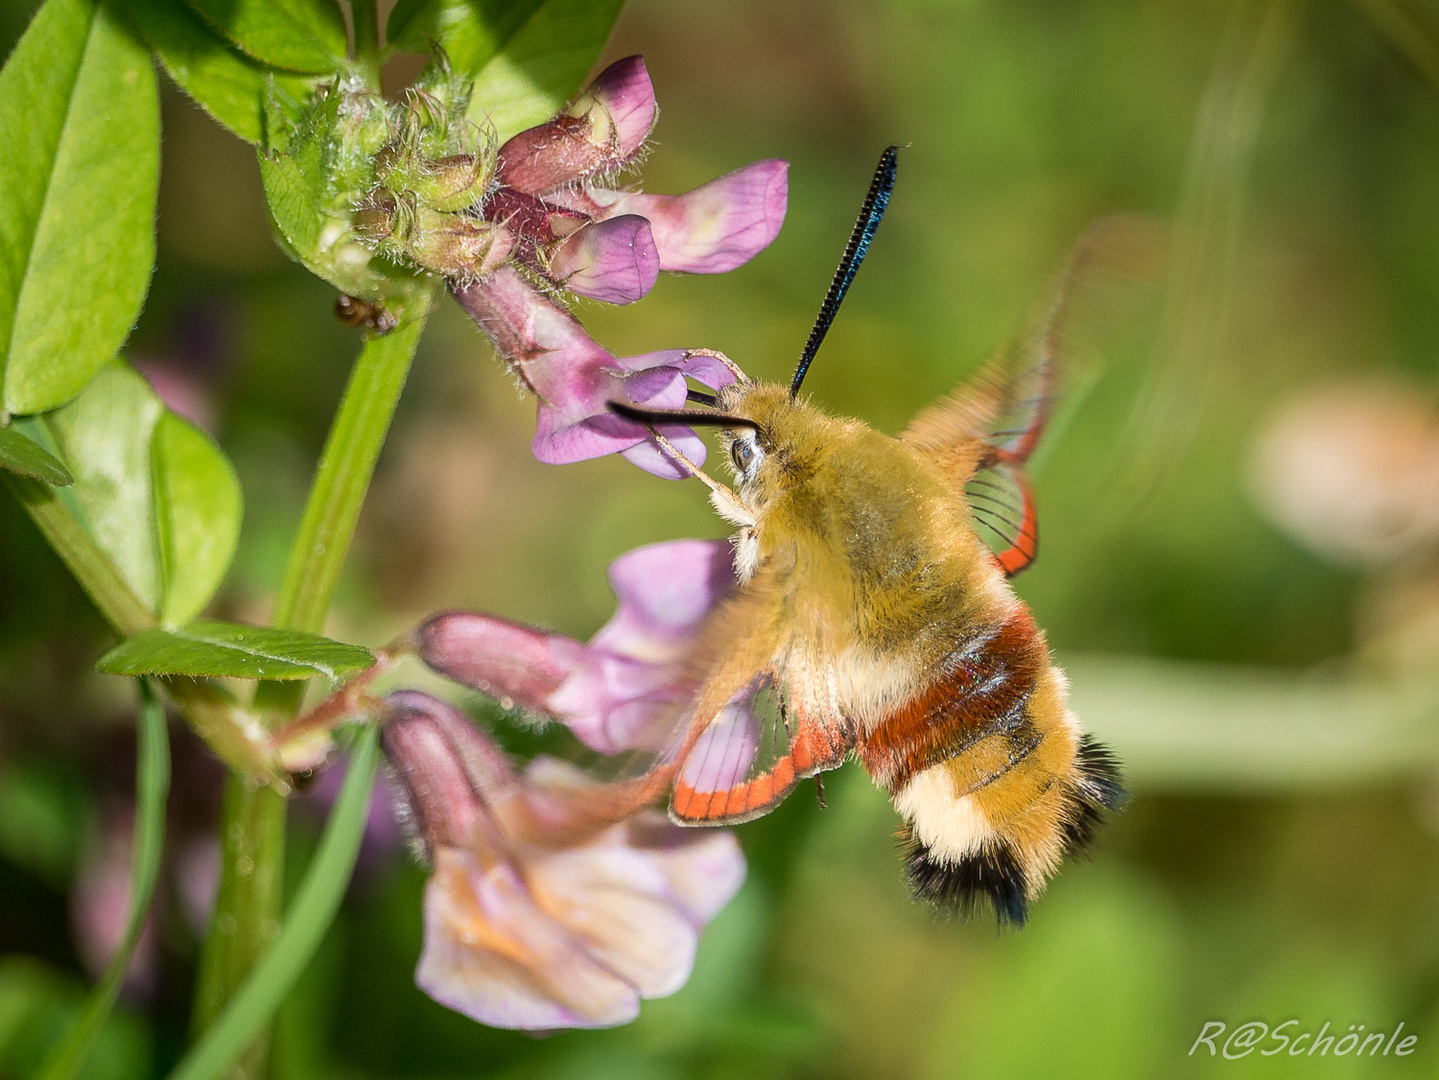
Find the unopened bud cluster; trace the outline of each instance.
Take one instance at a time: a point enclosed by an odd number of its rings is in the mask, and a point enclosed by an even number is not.
[[[448,152],[452,147],[451,124],[443,104],[434,96],[412,91],[394,138],[381,149],[374,161],[375,186],[366,194],[355,214],[355,226],[380,254],[394,262],[411,264],[448,278],[471,279],[485,276],[507,258],[514,244],[514,237],[503,227],[482,219],[478,213],[493,182],[498,155],[488,142],[473,152]]]

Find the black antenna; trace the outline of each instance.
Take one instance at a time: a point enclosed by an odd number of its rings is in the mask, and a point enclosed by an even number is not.
[[[863,260],[886,209],[896,178],[898,145],[891,145],[882,155],[840,263],[833,278],[792,380],[790,395],[794,399],[818,350],[824,339]]]

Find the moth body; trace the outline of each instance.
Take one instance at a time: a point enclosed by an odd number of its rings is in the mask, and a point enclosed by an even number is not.
[[[941,906],[964,907],[987,898],[1003,920],[1022,923],[1025,909],[1066,853],[1087,841],[1102,806],[1114,804],[1118,791],[1111,763],[1084,738],[1067,706],[1065,678],[1052,661],[1042,635],[972,523],[969,508],[949,476],[922,451],[856,421],[831,418],[772,384],[737,384],[720,397],[719,408],[758,426],[723,431],[740,498],[755,514],[736,540],[744,591],[714,630],[715,635],[752,634],[755,608],[769,609],[760,622],[784,629],[774,648],[798,714],[832,716],[875,782],[886,791],[906,824],[909,878],[917,893]],[[817,770],[799,754],[793,780]]]

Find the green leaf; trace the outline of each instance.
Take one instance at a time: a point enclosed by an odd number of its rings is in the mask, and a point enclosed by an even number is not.
[[[260,145],[266,141],[265,101],[271,87],[297,100],[303,100],[313,91],[316,79],[271,69],[241,53],[207,26],[194,12],[184,5],[165,0],[128,0],[130,13],[172,79],[218,122],[249,143]]]
[[[221,584],[238,542],[242,513],[241,486],[228,460],[205,434],[173,413],[166,413],[157,423],[151,445],[151,462],[156,515],[158,559],[163,597],[158,614],[165,625],[184,625],[200,613]]]
[[[133,637],[100,658],[96,669],[109,674],[134,675],[142,674],[277,679],[310,678],[320,674],[334,680],[344,673],[368,667],[375,662],[368,650],[300,631],[204,621],[173,631],[156,628]]]
[[[431,40],[441,43],[455,72],[472,77],[505,46],[542,5],[543,0],[399,0],[389,16],[385,38],[392,47],[414,53],[429,54]]]
[[[167,410],[146,381],[121,360],[105,366],[81,395],[62,409],[15,422],[22,432],[66,464],[75,481],[43,504],[26,488],[26,509],[46,517],[46,534],[78,575],[77,560],[94,564],[99,577],[85,582],[107,592],[106,571],[121,578],[124,591],[168,625],[179,625],[199,614],[222,580],[235,550],[241,518],[241,496],[238,482],[225,455],[207,436]],[[62,516],[66,515],[93,540],[101,559],[82,557]],[[137,631],[136,620],[128,617],[120,628],[128,633]],[[109,617],[112,608],[96,598]]]
[[[160,580],[155,540],[150,446],[155,426],[166,409],[145,380],[122,361],[104,366],[80,398],[40,419],[76,480],[59,494],[111,558],[141,601],[152,611],[159,610]]]
[[[363,833],[378,760],[377,729],[369,725],[359,739],[350,758],[347,775],[316,854],[305,875],[281,931],[219,1017],[170,1075],[170,1080],[210,1080],[221,1077],[263,1029],[305,969],[336,914],[351,877]]]
[[[622,6],[622,0],[546,0],[515,30],[478,73],[466,118],[479,125],[488,120],[502,140],[548,119],[575,95],[601,54]]]
[[[130,884],[131,908],[123,939],[77,1020],[37,1074],[40,1080],[68,1080],[79,1073],[113,1008],[147,917],[159,874],[165,829],[165,807],[170,781],[170,755],[164,710],[147,684],[140,682],[141,708],[137,724],[136,804]]]
[[[265,64],[298,72],[322,74],[335,71],[345,59],[347,47],[347,35],[343,15],[335,0],[185,0],[186,4],[212,27],[243,52]]]
[[[91,0],[47,0],[0,73],[0,264],[0,362],[3,366],[3,407],[14,413],[30,413],[55,408],[74,397],[123,344],[141,307],[154,261],[154,220],[158,175],[159,113],[155,78],[147,50],[120,24],[112,10]]]
[[[73,478],[63,464],[41,447],[11,427],[2,427],[0,431],[0,467],[53,485],[64,486],[73,483]]]

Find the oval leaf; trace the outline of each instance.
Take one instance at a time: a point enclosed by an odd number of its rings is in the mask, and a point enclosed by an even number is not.
[[[133,675],[149,674],[262,679],[301,679],[321,675],[331,679],[371,666],[375,660],[368,650],[303,632],[205,621],[174,631],[155,629],[137,635],[103,656],[96,666],[99,671],[112,674]]]
[[[128,0],[130,13],[172,79],[219,123],[246,141],[257,145],[265,143],[265,100],[271,86],[301,101],[314,89],[315,79],[269,68],[233,48],[187,7],[167,0]]]
[[[242,513],[241,487],[229,461],[209,437],[179,416],[167,412],[155,426],[151,448],[151,458],[161,590],[159,617],[165,625],[181,625],[198,616],[222,582],[238,542]]]
[[[74,476],[74,484],[57,492],[58,499],[106,555],[136,598],[167,625],[181,625],[199,613],[219,586],[236,548],[241,517],[241,496],[238,482],[224,453],[205,435],[167,409],[143,377],[118,359],[100,370],[86,391],[64,408],[23,421],[34,442],[49,445]]]
[[[65,486],[73,483],[73,478],[63,464],[41,447],[11,427],[2,427],[0,431],[0,467],[55,486]]]
[[[220,34],[249,56],[272,66],[298,72],[322,74],[335,71],[346,56],[347,34],[343,15],[335,0],[185,0],[186,4]]]
[[[85,392],[68,405],[41,418],[41,424],[54,441],[60,456],[75,477],[75,483],[60,492],[61,497],[109,556],[138,598],[152,611],[159,611],[160,579],[155,537],[150,446],[155,427],[166,409],[145,380],[121,360],[102,368]]]
[[[622,0],[547,0],[531,13],[480,71],[473,88],[467,119],[482,125],[488,118],[501,140],[546,120],[574,96],[600,56],[622,6]]]
[[[0,73],[0,268],[0,350],[4,407],[19,414],[49,410],[73,398],[124,342],[144,300],[154,259],[154,220],[158,174],[159,116],[156,84],[148,53],[118,22],[112,11],[90,0],[47,0]]]

